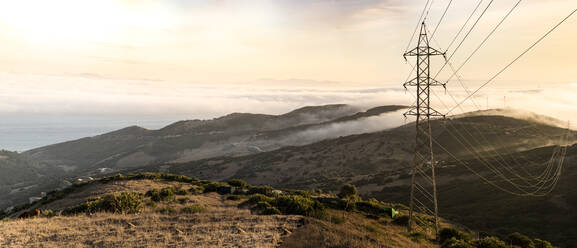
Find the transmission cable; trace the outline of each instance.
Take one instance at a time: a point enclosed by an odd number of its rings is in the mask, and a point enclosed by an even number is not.
[[[405,50],[405,52],[408,51],[409,48],[414,38],[420,24],[421,24],[421,20],[422,20],[424,16],[426,19],[425,13],[429,14],[428,13],[427,7],[429,6],[429,10],[430,8],[429,3],[431,3],[430,5],[432,6],[432,4],[431,0],[427,0],[427,1],[422,11],[416,26],[410,39]]]
[[[571,17],[577,12],[577,9],[574,9],[571,13],[558,23],[546,33],[542,36],[522,53],[487,81],[479,87],[472,93],[470,94],[457,105],[447,112],[447,114],[451,113],[456,108],[470,98],[480,90],[484,87],[490,83],[505,71],[516,62],[535,47],[536,46],[547,37],[561,25]]]
[[[447,82],[448,82],[454,77],[456,73],[460,71],[470,60],[482,47],[489,39],[495,32],[504,22],[510,15],[519,5],[522,1],[523,0],[518,0],[518,1],[509,11],[501,20],[492,30],[484,39],[478,46],[468,57],[457,69],[446,81]]]
[[[494,1],[495,0],[491,0],[480,15],[472,26],[456,48],[453,51],[448,60],[449,62],[463,44],[465,41],[475,28],[479,22],[485,14]],[[446,62],[436,74],[433,78],[438,78],[436,77],[440,74],[447,64]]]

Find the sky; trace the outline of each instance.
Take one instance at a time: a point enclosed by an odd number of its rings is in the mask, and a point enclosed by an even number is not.
[[[415,96],[401,88],[415,60],[404,61],[403,56],[426,0],[94,0],[0,0],[0,116],[15,123],[33,118],[108,117],[113,116],[137,123],[156,119],[169,120],[216,117],[231,112],[253,112],[277,114],[307,105],[346,103],[368,106],[391,104],[411,104]],[[475,96],[475,103],[468,101],[456,113],[482,108],[510,107],[532,111],[566,120],[577,110],[577,75],[574,44],[577,40],[577,16],[570,19],[507,71]],[[466,90],[476,89],[577,6],[574,0],[523,0],[518,7],[483,47],[460,72],[463,85],[455,80],[449,81],[448,92],[436,90],[433,105],[446,112],[467,96]],[[459,66],[491,29],[518,0],[500,0],[493,2],[470,36],[451,60],[455,66]],[[431,44],[444,51],[479,1],[453,1]],[[430,29],[434,28],[450,0],[432,0],[432,6],[425,20]],[[432,61],[432,71],[437,71],[444,61],[435,57]],[[442,81],[451,75],[447,68],[436,77]],[[484,0],[480,8],[485,8],[490,1]],[[409,47],[417,46],[414,40]]]

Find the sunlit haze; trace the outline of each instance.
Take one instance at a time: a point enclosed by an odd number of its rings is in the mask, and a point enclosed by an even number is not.
[[[409,0],[238,0],[208,1],[186,0],[98,0],[9,1],[1,0],[0,8],[0,114],[7,116],[47,116],[121,116],[137,125],[158,117],[168,123],[179,119],[210,118],[233,112],[255,112],[276,114],[307,105],[343,103],[371,106],[390,104],[412,104],[414,97],[401,87],[414,62],[407,63],[402,57],[425,1]],[[567,121],[577,109],[577,71],[574,64],[577,18],[569,20],[512,67],[476,95],[477,105],[482,108],[519,108],[552,116]],[[576,6],[573,0],[524,1],[460,72],[465,87],[472,90],[477,88],[569,13]],[[451,61],[458,66],[517,0],[495,1],[472,34]],[[478,1],[455,1],[430,45],[444,50],[448,45]],[[435,0],[427,21],[432,30],[436,24],[448,0]],[[434,106],[444,112],[456,104],[441,89],[436,92],[440,99],[434,101]],[[468,95],[454,78],[449,82],[448,89],[459,101]],[[474,103],[468,102],[457,113],[473,109]],[[437,78],[441,80],[450,76],[450,70],[444,70]],[[440,58],[431,69],[435,72],[443,62]]]

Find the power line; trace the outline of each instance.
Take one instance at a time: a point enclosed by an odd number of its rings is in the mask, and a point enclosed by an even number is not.
[[[465,64],[467,64],[470,60],[482,47],[495,32],[504,22],[510,15],[519,5],[522,1],[523,0],[519,0],[509,11],[501,20],[492,30],[484,39],[478,46],[468,57],[446,81],[448,83],[456,74],[459,71],[463,68]]]
[[[461,27],[453,39],[450,43],[445,51],[446,53],[453,44],[460,35],[464,29],[476,12],[483,2],[485,0],[480,0],[473,11],[465,22]]]
[[[450,7],[453,1],[454,0],[450,0],[442,15],[433,32],[431,35],[431,39],[433,38],[437,31],[439,26],[440,26],[441,23]]]
[[[459,44],[456,49],[455,49],[447,60],[449,62],[463,44],[464,42],[472,32],[475,28],[479,22],[485,14],[494,1],[495,0],[491,0],[480,15],[464,37]],[[447,64],[446,62],[436,74],[433,78],[437,78],[437,77],[445,67]]]
[[[483,84],[472,93],[470,94],[458,104],[446,113],[448,114],[452,112],[452,111],[474,95],[475,94],[481,89],[490,83],[516,62],[526,54],[530,51],[549,35],[554,31],[577,12],[577,9],[575,9],[567,16],[542,36],[522,53],[518,56],[492,77],[486,82]]]
[[[427,0],[427,1],[422,11],[416,26],[409,41],[405,50],[405,52],[408,51],[409,47],[410,47],[413,40],[418,29],[425,14],[426,13],[428,13],[427,7],[428,7],[431,0]],[[432,3],[431,4],[432,6]]]

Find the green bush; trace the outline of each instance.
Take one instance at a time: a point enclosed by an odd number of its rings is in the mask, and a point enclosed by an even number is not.
[[[443,244],[447,241],[453,239],[453,238],[459,241],[461,241],[460,240],[468,242],[472,240],[471,239],[470,235],[464,232],[462,232],[454,228],[443,228],[439,233],[439,240],[441,244]]]
[[[292,192],[294,195],[298,195],[309,198],[311,197],[311,193],[310,191],[302,190],[297,190]]]
[[[232,179],[228,181],[228,184],[231,186],[242,188],[245,188],[249,185],[246,182],[240,179]]]
[[[237,195],[230,195],[229,197],[228,195],[226,199],[228,200],[237,201],[242,199],[242,197]]]
[[[206,189],[202,186],[198,186],[196,185],[192,187],[188,190],[193,194],[200,194],[204,192],[205,190]]]
[[[53,210],[47,209],[42,211],[42,215],[49,218],[52,217],[56,216],[56,215]]]
[[[528,237],[524,235],[517,232],[516,232],[508,235],[506,239],[507,243],[518,246],[522,248],[535,248],[533,241]]]
[[[174,194],[179,195],[186,195],[188,194],[187,190],[180,188],[176,188]]]
[[[249,205],[254,205],[260,202],[267,202],[272,203],[274,200],[274,198],[268,197],[264,195],[260,194],[256,194],[252,196],[244,203],[242,204]]]
[[[343,199],[353,197],[357,197],[358,195],[357,187],[351,184],[346,184],[344,185],[343,185],[338,196]]]
[[[355,203],[356,209],[362,212],[375,215],[383,215],[388,213],[385,210],[385,206],[381,203],[375,199],[374,198],[368,201],[360,201]]]
[[[206,184],[203,185],[204,189],[204,193],[215,192],[217,192],[220,187],[225,186],[221,183],[213,182]]]
[[[269,202],[265,201],[261,201],[256,204],[255,209],[260,210],[261,210],[261,211],[266,209],[269,208],[273,207]]]
[[[97,198],[91,199],[77,206],[63,210],[62,215],[68,215],[81,213],[85,213],[89,214],[97,212],[106,212],[128,214],[132,214],[140,212],[142,208],[142,204],[143,200],[142,194],[138,193],[130,192],[121,192],[117,193],[109,194]]]
[[[533,240],[533,242],[535,246],[535,248],[554,248],[554,247],[550,242],[536,238],[536,239]]]
[[[251,186],[253,187],[249,187],[247,195],[248,193],[249,195],[256,194],[260,194],[268,196],[275,197],[276,195],[274,192],[274,188],[273,188],[269,186]]]
[[[158,202],[163,201],[171,201],[175,199],[175,193],[173,188],[171,187],[166,187],[168,188],[156,189],[150,190],[146,192],[145,196],[150,197],[152,201]]]
[[[279,211],[276,207],[272,206],[271,207],[265,208],[262,212],[262,214],[267,215],[279,215],[281,214],[280,209]]]
[[[474,248],[468,241],[456,239],[457,238],[453,237],[452,238],[442,243],[441,248]]]
[[[284,195],[286,196],[281,196],[275,199],[273,205],[277,207],[282,213],[287,214],[291,214],[300,215],[318,218],[322,218],[326,217],[327,213],[325,208],[323,204],[315,200],[298,195]]]
[[[485,237],[485,238],[478,240],[477,240],[473,242],[473,246],[477,248],[507,248],[507,245],[497,237]]]
[[[192,206],[187,206],[182,208],[180,211],[182,213],[188,214],[192,214],[206,212],[207,210],[207,208],[203,206],[197,205],[190,205]]]
[[[177,198],[178,203],[182,204],[186,204],[188,202],[188,198]]]

